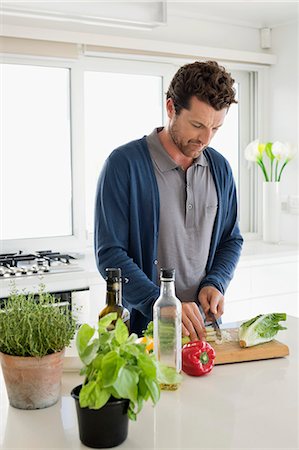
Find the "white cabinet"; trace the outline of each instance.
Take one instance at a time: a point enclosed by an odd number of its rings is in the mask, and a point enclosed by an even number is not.
[[[223,323],[247,319],[261,313],[280,312],[285,312],[289,315],[299,317],[299,302],[298,273],[299,263],[298,252],[296,248],[288,246],[277,246],[261,243],[254,243],[245,243],[243,253],[233,279],[228,288],[225,297],[225,311],[223,317]]]

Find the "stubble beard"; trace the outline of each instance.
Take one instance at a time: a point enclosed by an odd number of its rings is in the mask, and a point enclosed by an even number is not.
[[[185,146],[182,142],[178,137],[178,134],[175,125],[171,125],[173,126],[169,126],[169,134],[173,142],[179,150],[185,157],[195,159],[199,156],[206,147],[207,146],[203,146],[199,149],[195,151],[190,150],[190,146],[197,143],[192,142],[188,142]]]

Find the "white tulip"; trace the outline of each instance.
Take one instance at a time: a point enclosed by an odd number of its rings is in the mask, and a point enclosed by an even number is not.
[[[290,144],[286,143],[285,144],[278,141],[277,141],[273,143],[272,148],[272,152],[276,159],[279,160],[283,159],[287,159],[290,157],[291,153],[291,148]]]
[[[256,162],[260,157],[259,144],[259,140],[257,139],[248,144],[244,151],[246,160]]]

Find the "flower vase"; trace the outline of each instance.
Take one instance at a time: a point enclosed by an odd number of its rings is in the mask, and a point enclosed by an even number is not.
[[[271,243],[278,243],[280,240],[280,208],[281,206],[279,190],[279,182],[263,182],[263,241]]]

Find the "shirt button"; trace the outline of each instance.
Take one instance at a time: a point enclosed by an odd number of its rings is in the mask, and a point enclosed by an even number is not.
[[[158,264],[158,260],[156,260],[158,259],[154,260],[154,264],[157,265]]]
[[[194,207],[193,206],[190,202],[188,205],[188,209],[190,210]]]

